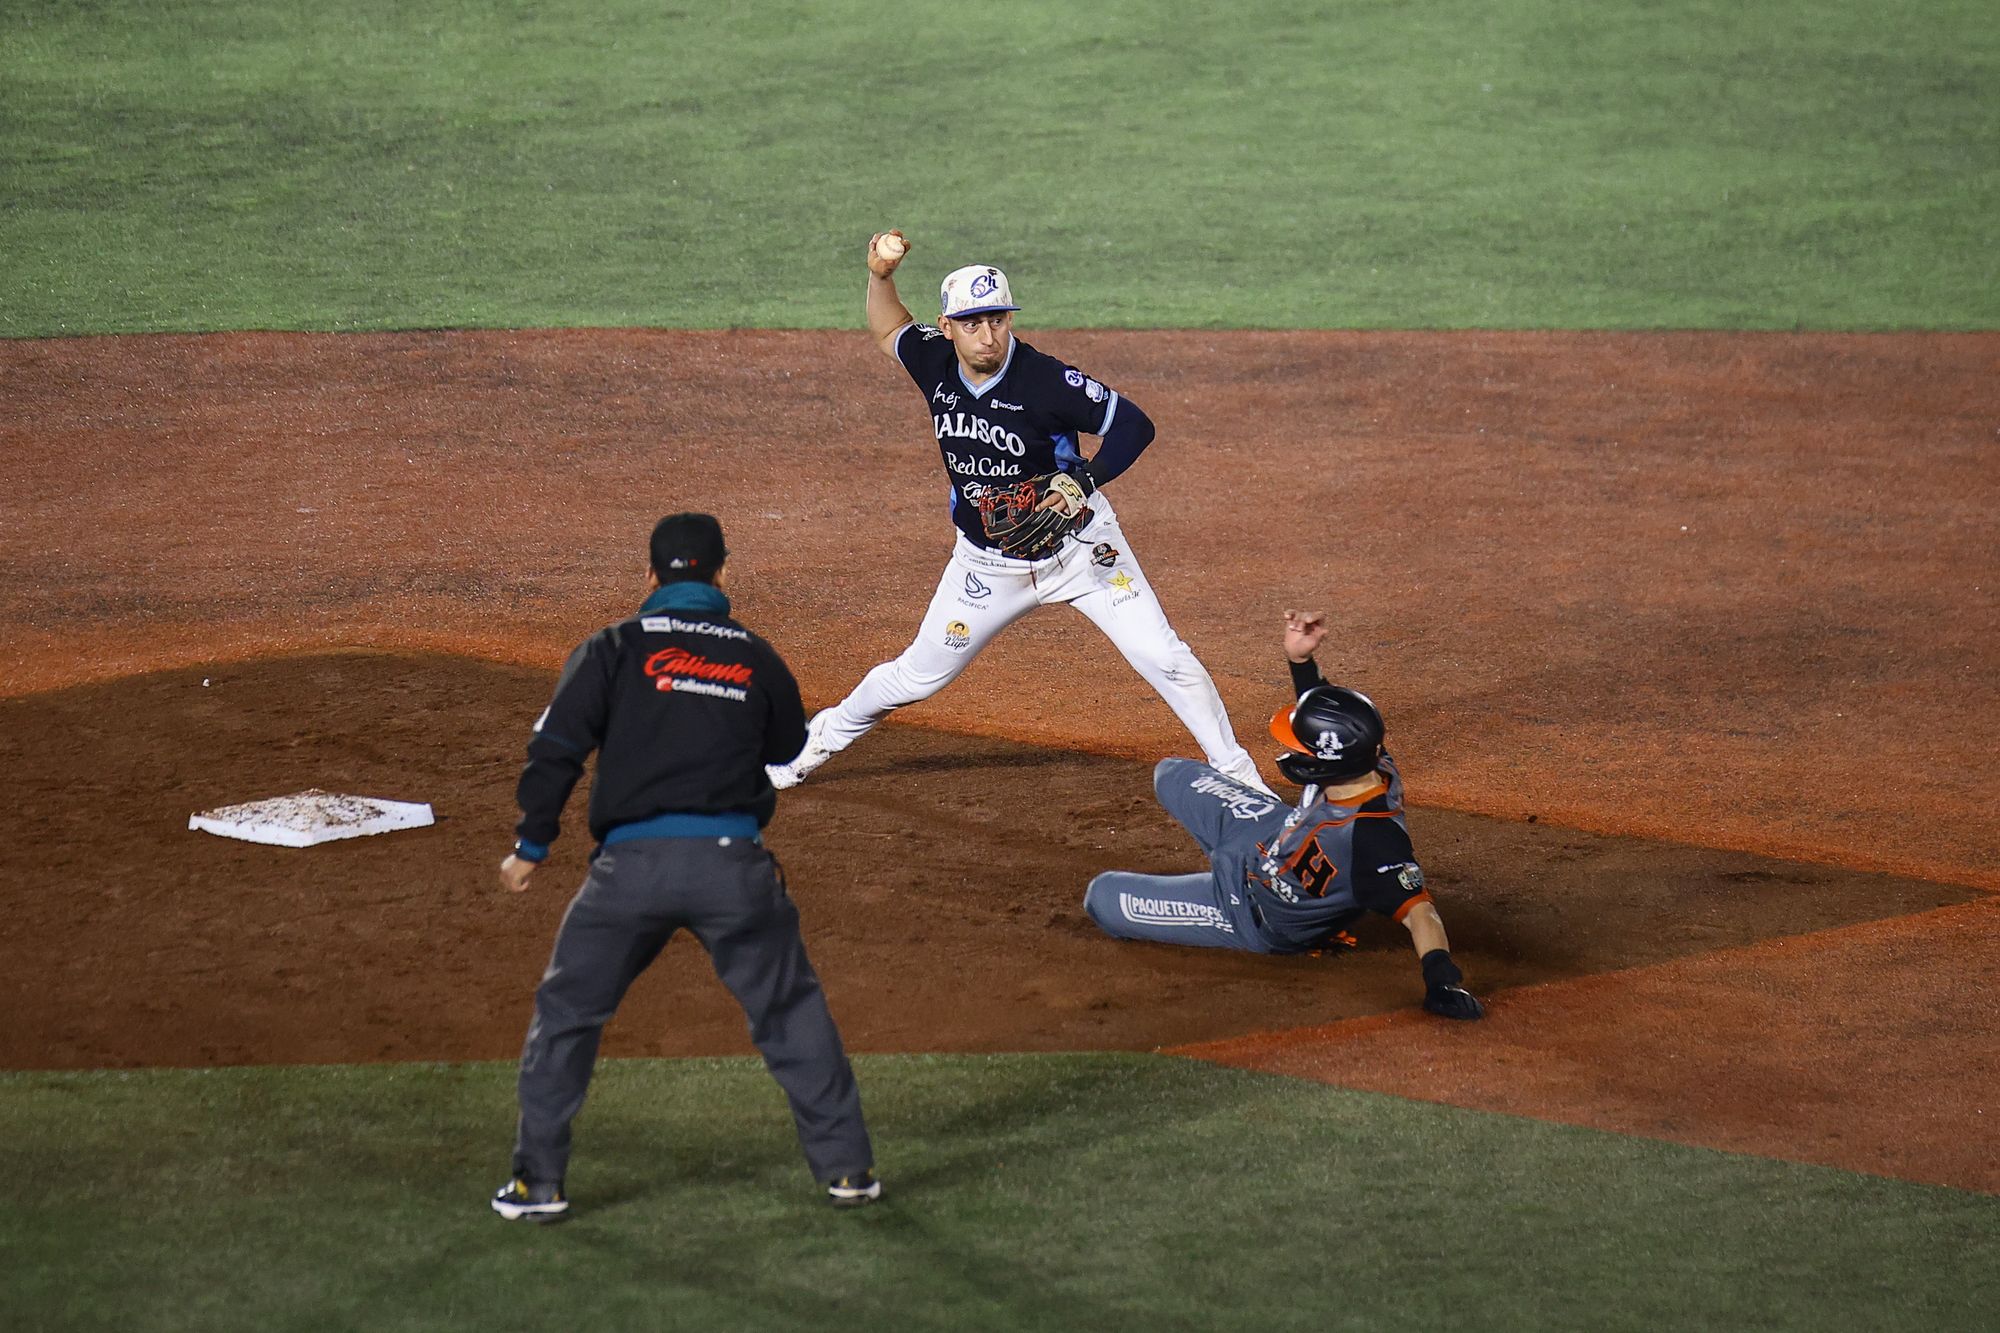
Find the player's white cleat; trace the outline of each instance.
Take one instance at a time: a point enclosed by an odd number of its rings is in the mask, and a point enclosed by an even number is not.
[[[1229,769],[1219,770],[1226,776],[1267,796],[1285,803],[1277,794],[1262,778],[1254,763],[1246,754],[1241,763]]]
[[[819,711],[809,722],[806,745],[799,755],[789,763],[766,766],[767,777],[775,789],[783,790],[796,786],[835,753],[823,743],[825,721],[832,710],[828,709]]]

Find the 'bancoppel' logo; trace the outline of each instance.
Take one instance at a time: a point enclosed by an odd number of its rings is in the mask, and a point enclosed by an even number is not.
[[[994,409],[1021,412],[1026,410],[1023,405],[1004,401],[996,399],[990,400],[989,406]]]
[[[969,294],[971,298],[976,300],[990,295],[998,289],[998,283],[996,275],[989,271],[975,277],[969,287]]]
[[[961,399],[956,392],[947,393],[942,386],[933,389],[932,401],[939,404],[948,409],[956,408]]]
[[[965,575],[964,584],[964,591],[967,596],[975,600],[981,600],[991,596],[993,589],[974,574],[969,572]]]
[[[1072,387],[1080,388],[1084,386],[1086,377],[1079,371],[1073,368],[1065,368],[1064,375],[1066,383]]]
[[[954,620],[947,624],[944,636],[944,642],[946,647],[955,651],[962,651],[970,645],[970,632],[966,622]]]
[[[1207,904],[1188,902],[1180,900],[1144,897],[1122,892],[1119,896],[1119,909],[1125,919],[1136,924],[1190,926],[1218,929],[1226,933],[1234,933],[1233,925],[1217,907]]]
[[[1106,399],[1108,392],[1102,384],[1092,379],[1085,378],[1083,387],[1087,397],[1094,402],[1102,402]]]
[[[1279,808],[1275,800],[1229,779],[1214,774],[1204,774],[1190,782],[1189,788],[1192,792],[1214,798],[1227,809],[1233,818],[1246,821],[1263,818],[1275,812]]]
[[[745,641],[751,637],[747,631],[738,628],[701,621],[688,621],[669,615],[644,617],[640,620],[642,631],[649,633],[689,633]]]
[[[1317,757],[1328,760],[1338,760],[1343,757],[1344,745],[1342,738],[1335,730],[1321,731],[1315,742],[1315,753]]]

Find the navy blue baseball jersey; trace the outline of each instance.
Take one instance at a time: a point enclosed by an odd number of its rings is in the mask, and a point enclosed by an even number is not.
[[[899,331],[894,345],[897,357],[929,402],[935,433],[951,483],[951,516],[959,531],[978,548],[993,549],[981,525],[977,502],[988,484],[1007,484],[1060,469],[1074,471],[1084,463],[1077,441],[1080,434],[1104,435],[1119,406],[1119,395],[1077,369],[1038,351],[1015,336],[1001,370],[976,391],[965,382],[953,345],[937,327],[913,323]]]

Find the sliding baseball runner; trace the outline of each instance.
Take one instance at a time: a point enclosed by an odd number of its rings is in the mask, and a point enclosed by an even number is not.
[[[1107,871],[1089,881],[1084,908],[1105,932],[1117,938],[1275,954],[1303,953],[1352,942],[1344,928],[1368,911],[1392,918],[1408,930],[1425,985],[1423,1008],[1446,1019],[1478,1020],[1485,1008],[1466,988],[1407,830],[1401,773],[1384,747],[1385,723],[1367,695],[1326,682],[1313,658],[1327,625],[1318,612],[1286,611],[1284,642],[1295,698],[1272,717],[1271,735],[1285,747],[1276,764],[1283,778],[1304,788],[1295,807],[1243,787],[1193,759],[1167,758],[1155,767],[1154,790],[1163,807],[1193,836],[1210,861],[1207,870],[1171,875]]]

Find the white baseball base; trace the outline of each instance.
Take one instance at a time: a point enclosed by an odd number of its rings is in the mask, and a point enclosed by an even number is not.
[[[431,805],[341,794],[313,789],[298,793],[223,807],[191,815],[188,828],[261,844],[298,847],[404,829],[429,826],[435,823]]]

